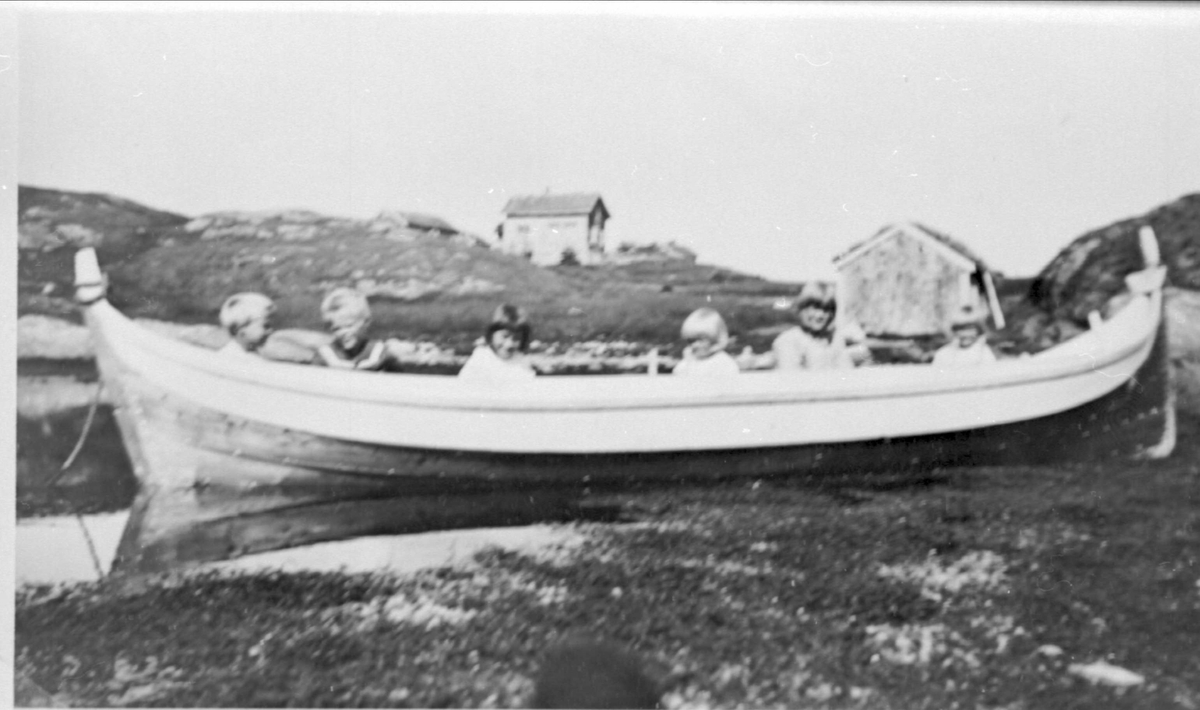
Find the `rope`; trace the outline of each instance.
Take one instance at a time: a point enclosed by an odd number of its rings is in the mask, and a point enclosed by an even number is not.
[[[63,472],[69,468],[81,450],[91,429],[100,400],[103,387],[103,380],[98,385],[79,438],[70,454],[52,480],[50,485],[56,485]],[[77,512],[75,517],[83,533],[90,557],[98,579],[102,579],[104,575],[103,569],[91,535],[81,514]]]
[[[104,573],[93,540],[81,514],[76,513],[75,516],[83,532],[89,553],[91,559],[98,579],[103,579]]]
[[[79,438],[74,448],[66,460],[62,465],[59,474],[54,478],[55,483],[63,470],[64,472],[72,464],[82,448],[93,423],[100,399],[103,388],[103,380],[98,385],[87,415],[84,426],[82,430]]]

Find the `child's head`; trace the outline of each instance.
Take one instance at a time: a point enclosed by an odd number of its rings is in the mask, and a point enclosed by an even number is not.
[[[333,290],[324,299],[320,307],[322,319],[342,347],[350,350],[365,339],[367,329],[371,320],[370,308],[366,296],[353,289],[342,287]]]
[[[717,311],[711,308],[704,307],[696,310],[687,317],[681,327],[681,337],[689,342],[692,355],[698,359],[704,359],[725,348],[728,342],[728,329],[723,319]]]
[[[965,310],[955,316],[951,323],[951,330],[952,338],[960,348],[966,348],[973,345],[985,335],[982,321],[973,311]]]
[[[219,312],[219,322],[246,351],[255,351],[264,343],[272,331],[272,321],[275,311],[275,306],[270,298],[260,293],[247,292],[233,295],[226,299]]]
[[[836,302],[833,285],[824,283],[810,282],[801,289],[796,305],[800,325],[804,330],[814,333],[823,333],[832,327],[836,313]]]
[[[530,338],[530,328],[526,314],[523,310],[510,304],[503,304],[496,309],[488,326],[485,333],[485,339],[490,348],[502,359],[508,360],[518,352],[527,352]]]

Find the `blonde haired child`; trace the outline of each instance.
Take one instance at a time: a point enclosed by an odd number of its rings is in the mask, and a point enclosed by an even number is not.
[[[317,359],[320,364],[331,367],[347,369],[382,370],[389,362],[388,350],[384,342],[367,339],[366,334],[372,318],[366,296],[353,289],[342,287],[333,290],[323,300],[320,308],[322,318],[333,335],[332,342],[317,349]]]
[[[240,356],[255,354],[266,341],[273,329],[271,321],[276,310],[273,301],[262,293],[244,292],[228,297],[224,302],[219,313],[219,323],[231,335],[231,340],[218,351],[223,355]]]
[[[740,356],[748,369],[773,368],[783,370],[808,369],[813,370],[853,368],[870,360],[870,352],[865,343],[865,334],[856,323],[837,324],[837,303],[833,284],[810,282],[801,289],[795,304],[797,324],[779,334],[773,342],[771,351],[761,356],[756,356],[747,351]]]
[[[695,376],[738,374],[740,370],[737,363],[725,350],[729,340],[727,327],[723,319],[715,309],[705,307],[692,312],[685,320],[681,327],[681,337],[689,343],[684,349],[683,358],[674,368],[673,374]]]

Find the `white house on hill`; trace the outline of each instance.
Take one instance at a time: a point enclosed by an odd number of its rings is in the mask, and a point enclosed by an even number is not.
[[[833,260],[839,279],[838,298],[839,315],[858,323],[870,334],[909,337],[945,332],[955,316],[965,310],[990,315],[995,326],[1003,329],[1004,322],[990,271],[981,258],[957,240],[917,223],[907,223],[887,226],[868,239],[851,247]]]
[[[559,264],[573,259],[582,265],[602,261],[604,253],[605,225],[610,216],[598,193],[547,194],[533,196],[518,196],[510,199],[504,209],[505,220],[497,229],[498,240],[496,246],[501,252],[525,257],[542,266]]]

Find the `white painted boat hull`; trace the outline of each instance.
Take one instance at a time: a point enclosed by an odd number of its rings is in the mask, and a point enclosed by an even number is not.
[[[103,301],[89,308],[88,318],[94,332],[103,332],[113,357],[148,386],[182,397],[200,407],[278,427],[346,441],[443,450],[540,454],[629,453],[735,449],[861,441],[961,431],[1031,419],[1065,411],[1103,396],[1124,384],[1147,359],[1159,321],[1161,296],[1136,297],[1113,321],[1058,350],[978,368],[941,369],[928,365],[890,365],[842,371],[754,372],[728,378],[679,378],[630,375],[546,377],[517,383],[477,383],[446,376],[354,372],[264,361],[241,362],[141,329]]]
[[[573,515],[583,489],[745,476],[804,475],[851,470],[915,471],[945,465],[1024,462],[1095,456],[1167,455],[1173,443],[1173,413],[1167,365],[1160,275],[1131,280],[1140,286],[1124,309],[1086,334],[1042,354],[982,367],[941,370],[932,366],[882,366],[843,371],[746,373],[723,379],[636,375],[542,377],[517,384],[466,382],[454,377],[349,371],[231,358],[144,330],[98,297],[85,309],[101,371],[141,488],[117,555],[116,570],[144,572],[352,536],[527,523]]]

